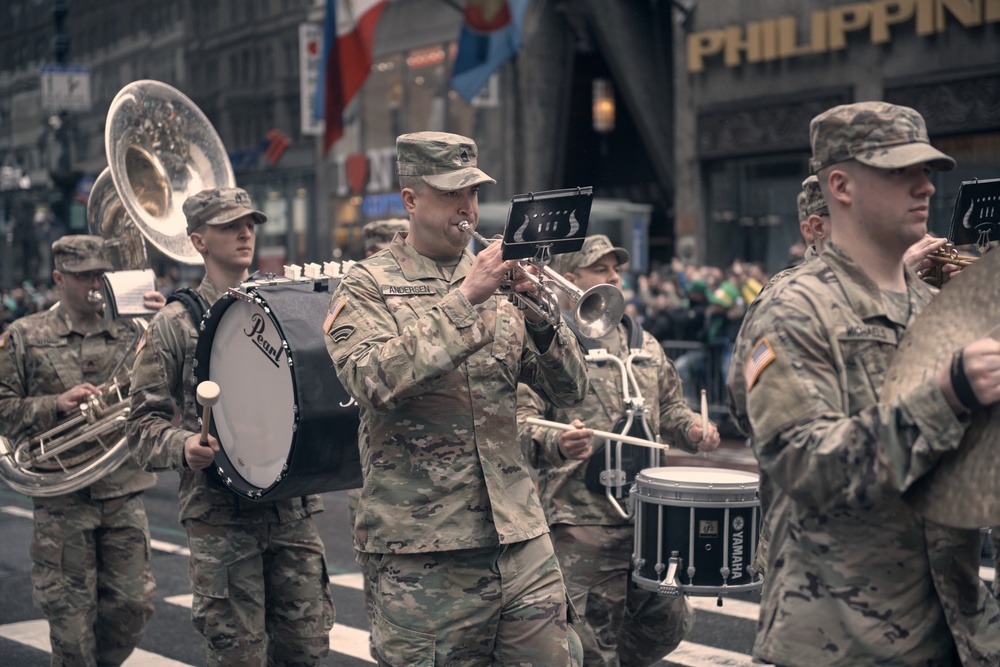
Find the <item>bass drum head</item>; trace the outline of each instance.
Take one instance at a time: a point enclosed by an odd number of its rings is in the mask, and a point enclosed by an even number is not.
[[[252,486],[267,489],[278,481],[287,462],[294,429],[294,392],[287,357],[270,315],[259,304],[236,300],[229,308],[216,329],[210,352],[211,377],[222,389],[218,403],[212,411],[214,424],[219,441],[226,443],[225,452],[236,473]]]
[[[220,298],[204,316],[197,346],[195,376],[197,381],[213,380],[220,386],[219,402],[213,407],[210,431],[219,441],[220,450],[215,454],[214,474],[228,489],[251,500],[263,502],[359,487],[362,483],[357,437],[360,419],[359,408],[339,382],[326,349],[321,320],[329,306],[331,286],[325,281],[246,284]]]

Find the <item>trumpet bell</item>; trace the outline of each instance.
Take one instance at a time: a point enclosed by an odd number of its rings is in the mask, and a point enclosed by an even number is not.
[[[624,296],[619,288],[607,284],[594,286],[581,294],[577,302],[575,313],[578,330],[585,336],[589,338],[600,338],[608,334],[621,322],[625,308]],[[570,293],[570,298],[576,296]]]
[[[105,145],[110,174],[125,210],[145,237],[167,257],[186,264],[201,264],[203,259],[190,242],[182,206],[188,197],[204,189],[235,186],[235,179],[232,167],[220,138],[207,118],[190,99],[172,87],[158,81],[140,80],[125,86],[116,96],[110,106],[105,129]]]

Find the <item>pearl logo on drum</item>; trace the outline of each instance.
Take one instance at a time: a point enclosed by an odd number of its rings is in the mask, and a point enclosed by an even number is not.
[[[244,333],[250,340],[265,356],[275,367],[279,367],[279,363],[283,351],[281,347],[273,344],[265,339],[263,335],[266,329],[266,324],[263,317],[260,313],[254,313],[251,317],[251,326],[250,330],[244,329]]]

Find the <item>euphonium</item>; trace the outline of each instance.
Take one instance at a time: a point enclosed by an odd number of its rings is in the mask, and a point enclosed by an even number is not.
[[[625,306],[623,293],[618,288],[607,284],[597,285],[584,292],[547,265],[533,260],[520,260],[514,270],[526,277],[536,288],[535,292],[516,292],[501,285],[501,291],[521,307],[531,310],[556,326],[561,319],[559,304],[553,286],[563,291],[571,301],[579,331],[588,338],[600,338],[612,331],[621,321]],[[485,238],[474,230],[470,222],[463,221],[458,224],[460,230],[469,233],[483,245],[488,245],[495,240]],[[539,276],[527,270],[528,265],[538,269]]]
[[[112,101],[105,126],[105,144],[109,166],[99,175],[89,198],[87,215],[89,232],[105,239],[108,258],[115,270],[146,268],[146,240],[169,258],[189,265],[203,262],[188,238],[182,207],[186,198],[206,188],[235,186],[234,174],[223,144],[205,115],[183,94],[162,82],[143,80],[126,85]],[[74,492],[91,484],[115,470],[130,456],[123,427],[130,408],[129,391],[131,364],[146,322],[136,317],[134,341],[122,352],[109,381],[67,418],[45,433],[16,442],[0,437],[0,475],[14,489],[30,496],[46,497]],[[104,300],[100,292],[92,292],[87,298],[95,302]]]
[[[129,455],[125,434],[125,422],[130,406],[128,396],[131,374],[129,364],[134,343],[124,351],[110,380],[99,388],[99,392],[90,396],[64,420],[43,433],[13,442],[0,435],[0,474],[13,489],[30,496],[47,497],[71,493],[92,484],[119,467]],[[135,320],[138,327],[145,328],[143,320]],[[139,339],[138,331],[134,341]]]

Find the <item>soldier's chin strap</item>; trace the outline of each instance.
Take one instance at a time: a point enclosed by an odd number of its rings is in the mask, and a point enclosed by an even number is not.
[[[611,432],[658,442],[649,425],[641,391],[631,366],[636,360],[652,360],[651,355],[642,352],[642,328],[631,316],[626,314],[623,319],[628,335],[629,352],[624,362],[603,348],[598,340],[586,337],[580,333],[572,315],[563,318],[586,351],[585,361],[592,364],[613,363],[618,367],[621,376],[624,411]],[[584,481],[591,491],[604,494],[615,510],[625,519],[633,518],[634,505],[628,502],[628,510],[624,509],[620,501],[627,498],[636,474],[643,469],[657,466],[659,462],[659,451],[609,439],[590,457]]]

